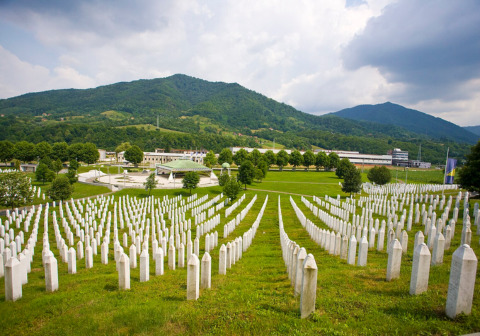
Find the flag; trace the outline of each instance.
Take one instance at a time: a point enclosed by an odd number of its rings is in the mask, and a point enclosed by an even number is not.
[[[453,184],[454,178],[457,161],[458,160],[449,158],[447,161],[446,174],[445,180],[445,184]]]

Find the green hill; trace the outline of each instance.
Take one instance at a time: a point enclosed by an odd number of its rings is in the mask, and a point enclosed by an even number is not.
[[[175,75],[165,78],[124,82],[83,90],[74,89],[46,91],[0,100],[0,114],[5,115],[0,120],[0,140],[7,139],[13,141],[27,140],[33,142],[46,141],[50,142],[65,141],[69,143],[90,141],[103,148],[113,150],[119,142],[129,141],[138,145],[145,150],[152,150],[157,147],[188,148],[205,148],[217,151],[230,146],[262,146],[265,142],[274,141],[289,148],[309,149],[313,146],[329,149],[355,150],[366,153],[384,154],[387,150],[396,147],[416,152],[421,142],[425,159],[440,162],[444,156],[445,146],[450,146],[452,154],[461,158],[468,150],[468,145],[453,143],[460,140],[448,137],[440,139],[433,137],[431,133],[417,132],[395,125],[377,122],[348,120],[335,115],[317,116],[305,113],[234,83],[211,82],[183,75]]]
[[[479,136],[480,136],[480,125],[476,126],[470,126],[462,127],[466,130],[470,132]]]
[[[400,105],[387,102],[386,103],[374,105],[360,105],[355,107],[349,108],[333,113],[333,115],[354,120],[362,121],[366,121],[397,126],[402,127],[411,132],[425,135],[437,139],[450,139],[454,141],[473,144],[477,142],[480,137],[459,126],[447,121],[416,110],[406,108]]]

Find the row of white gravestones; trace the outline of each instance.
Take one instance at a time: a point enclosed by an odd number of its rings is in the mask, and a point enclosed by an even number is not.
[[[293,287],[294,287],[294,296],[300,295],[300,312],[301,318],[306,318],[315,311],[316,294],[317,286],[317,276],[318,270],[313,254],[307,254],[305,249],[300,247],[294,242],[289,239],[287,234],[284,230],[281,209],[280,196],[278,202],[278,209],[280,236],[281,245],[283,258]]]

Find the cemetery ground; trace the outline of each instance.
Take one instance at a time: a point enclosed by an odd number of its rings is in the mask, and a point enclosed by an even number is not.
[[[480,289],[478,268],[471,315],[459,315],[453,320],[445,316],[445,310],[452,254],[460,244],[461,231],[461,214],[458,221],[451,249],[445,251],[443,264],[431,267],[428,290],[420,295],[409,295],[415,233],[424,227],[416,223],[408,234],[408,251],[402,258],[400,278],[389,282],[385,280],[388,255],[385,250],[369,249],[367,266],[362,267],[350,265],[344,260],[330,254],[313,241],[298,219],[290,203],[289,193],[302,212],[320,228],[328,229],[304,204],[299,195],[314,195],[318,197],[343,195],[334,173],[298,172],[270,172],[264,181],[248,187],[245,200],[226,220],[221,209],[221,223],[210,232],[218,231],[218,245],[210,253],[212,260],[212,289],[201,289],[199,300],[186,301],[187,268],[168,269],[165,257],[165,275],[155,275],[155,263],[150,257],[150,281],[140,282],[139,266],[131,270],[131,290],[119,291],[118,278],[111,243],[108,266],[100,263],[100,252],[94,256],[93,268],[85,269],[85,259],[77,260],[77,274],[68,274],[68,264],[62,262],[57,249],[50,214],[49,235],[50,247],[58,262],[59,290],[52,293],[45,292],[45,275],[41,257],[43,229],[43,215],[40,222],[38,240],[28,281],[22,288],[22,298],[14,302],[5,302],[4,278],[0,278],[0,328],[3,334],[31,335],[126,334],[265,334],[386,335],[440,335],[444,334],[459,335],[480,331]],[[318,270],[315,312],[308,319],[300,319],[299,307],[300,297],[295,297],[281,252],[278,213],[278,199],[280,195],[284,227],[289,238],[314,255]],[[225,275],[219,275],[219,247],[240,236],[250,228],[257,217],[267,195],[269,196],[265,212],[251,245]],[[255,194],[258,198],[247,215],[227,238],[223,238],[223,225],[236,216],[252,199]],[[148,196],[143,189],[125,189],[114,194],[115,200],[124,195],[144,199]],[[157,198],[190,195],[182,190],[153,190],[152,195]],[[207,193],[211,199],[221,193],[221,187],[194,189],[199,198]],[[480,255],[479,238],[472,225],[472,247],[478,259]],[[200,240],[200,260],[204,253],[205,235]],[[195,236],[195,228],[192,222],[192,241]],[[463,199],[459,213],[463,214]],[[119,229],[119,239],[125,231]],[[373,215],[381,220],[387,217]],[[58,211],[58,207],[49,209]]]

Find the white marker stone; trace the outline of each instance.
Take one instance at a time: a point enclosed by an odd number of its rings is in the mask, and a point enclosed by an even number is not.
[[[443,262],[444,253],[445,239],[441,232],[438,232],[436,235],[433,246],[431,262],[432,266],[442,264]]]
[[[227,257],[226,248],[224,244],[222,244],[219,250],[219,274],[225,275],[226,274],[227,262]]]
[[[303,274],[303,265],[304,261],[307,256],[306,249],[302,247],[297,254],[297,260],[296,267],[297,267],[295,280],[294,285],[294,296],[300,295],[301,291],[302,282]]]
[[[5,301],[15,301],[22,297],[22,290],[21,275],[20,262],[15,258],[9,258],[5,265]]]
[[[175,270],[176,266],[176,250],[173,244],[170,244],[168,252],[168,266],[170,270]]]
[[[349,241],[349,245],[348,254],[347,263],[351,265],[355,265],[356,251],[356,239],[354,235],[352,235]]]
[[[86,269],[93,268],[93,251],[91,246],[87,246],[85,250],[85,263]]]
[[[104,241],[101,245],[101,263],[106,265],[107,263],[108,265],[108,244],[105,242]]]
[[[52,292],[58,290],[59,286],[58,279],[58,266],[56,258],[52,255],[54,254],[50,252],[45,261],[45,277],[46,291],[48,292]]]
[[[147,250],[145,249],[144,249],[141,254],[140,257],[140,282],[144,282],[149,281],[149,254]]]
[[[185,248],[183,243],[181,243],[178,249],[178,267],[180,268],[184,268],[185,266]]]
[[[461,246],[453,253],[452,258],[449,283],[446,306],[446,315],[451,318],[455,318],[458,314],[463,313],[467,315],[471,313],[472,304],[474,292],[474,287],[476,278],[477,264],[478,261],[472,248],[465,244]]]
[[[211,288],[211,257],[209,253],[205,252],[204,256],[202,257],[201,266],[201,288]]]
[[[360,241],[359,246],[358,258],[357,265],[360,266],[366,266],[367,264],[368,246],[368,242],[366,236],[363,236]]]
[[[421,243],[421,244],[415,247],[413,258],[411,278],[410,287],[410,295],[416,295],[420,294],[424,292],[428,289],[428,285],[430,266],[431,255],[427,245],[425,243]]]
[[[317,273],[318,271],[313,254],[308,254],[303,264],[302,284],[300,302],[300,310],[301,318],[305,318],[315,311],[315,307],[317,284]]]
[[[199,274],[199,260],[196,254],[192,254],[188,262],[187,269],[187,300],[197,300],[199,296],[199,281],[200,283]]]
[[[130,262],[128,256],[124,253],[123,252],[119,259],[118,263],[119,285],[119,289],[121,290],[125,290],[130,289]]]
[[[155,264],[156,262],[155,273],[157,275],[163,275],[164,273],[164,259],[163,250],[162,248],[158,248],[156,253],[155,256]]]
[[[68,251],[68,273],[71,274],[76,274],[76,252],[74,248],[72,246]]]
[[[402,252],[402,247],[400,243],[396,238],[391,244],[391,245],[388,257],[387,269],[387,273],[386,280],[389,281],[400,277],[400,272]]]
[[[136,244],[132,244],[129,249],[129,256],[130,264],[130,268],[135,269],[137,266],[137,249],[135,245]]]

